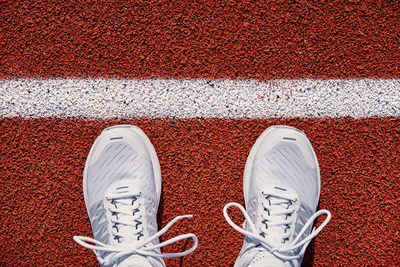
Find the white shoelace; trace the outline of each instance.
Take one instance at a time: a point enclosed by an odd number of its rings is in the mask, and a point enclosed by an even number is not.
[[[86,248],[93,250],[96,256],[100,263],[106,265],[110,265],[119,259],[125,256],[129,255],[136,254],[144,256],[149,256],[158,258],[179,257],[187,255],[195,250],[198,244],[197,236],[191,233],[187,234],[180,235],[156,245],[148,246],[144,246],[159,237],[163,234],[177,221],[183,218],[188,218],[193,216],[191,215],[184,215],[182,216],[177,216],[162,229],[158,232],[152,236],[138,244],[132,245],[126,244],[119,246],[114,246],[105,244],[92,238],[79,236],[74,236],[73,238],[77,243]],[[162,247],[179,241],[187,238],[192,238],[194,242],[193,246],[189,249],[183,252],[175,253],[158,253],[157,249]],[[113,252],[107,256],[103,259],[100,255],[99,251],[108,252]],[[85,242],[90,242],[95,244],[94,246]]]
[[[241,233],[258,242],[269,252],[278,258],[285,261],[289,261],[296,260],[302,257],[307,247],[310,242],[327,224],[331,218],[331,213],[327,210],[321,210],[312,215],[309,219],[305,224],[294,240],[289,244],[285,244],[281,246],[275,246],[259,235],[254,224],[251,219],[247,212],[243,206],[237,203],[232,202],[225,205],[223,209],[223,213],[225,218],[230,225],[236,230]],[[232,206],[234,206],[240,209],[243,214],[250,229],[249,231],[235,224],[230,218],[228,214],[227,209]],[[327,216],[323,223],[317,228],[314,227],[312,232],[307,237],[300,241],[301,237],[308,228],[314,221],[314,220],[322,214],[328,215]],[[296,253],[293,255],[288,255],[282,254],[286,252]],[[297,254],[295,251],[296,249],[301,247],[301,249]],[[277,225],[287,225],[284,221]]]
[[[195,250],[198,244],[197,236],[191,233],[180,235],[156,245],[145,246],[155,240],[169,230],[170,227],[180,219],[194,217],[191,215],[184,215],[182,216],[177,216],[162,229],[145,240],[134,244],[124,243],[117,245],[108,245],[89,237],[75,236],[73,238],[77,243],[86,248],[93,250],[100,264],[111,265],[119,259],[126,256],[136,254],[144,256],[149,256],[158,258],[179,257],[187,255]],[[115,202],[121,205],[118,209],[110,207],[110,212],[116,214],[132,216],[132,213],[127,212],[126,208],[129,198],[133,198],[132,203],[134,210],[131,210],[135,219],[135,211],[138,211],[136,206],[133,205],[137,195],[127,193],[129,194],[108,194],[108,200],[119,201]],[[158,249],[165,246],[189,238],[193,239],[194,243],[190,249],[177,253],[162,253],[158,252]],[[123,218],[118,219],[118,215],[116,220],[112,219],[110,223],[128,226],[134,226],[137,228],[138,224],[133,224],[127,220],[124,221]],[[115,237],[120,238],[124,238],[120,234],[119,236],[118,231],[110,233]],[[111,252],[106,257],[102,258],[100,252]],[[135,234],[141,236],[142,229],[138,231],[135,231]],[[89,242],[95,244],[94,246],[85,242]],[[139,223],[136,219],[132,221]]]

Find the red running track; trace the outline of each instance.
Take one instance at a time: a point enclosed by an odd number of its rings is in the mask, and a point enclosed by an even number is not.
[[[1,172],[0,211],[0,266],[92,266],[98,264],[92,252],[82,248],[71,239],[73,235],[92,235],[84,205],[81,184],[84,163],[91,144],[104,127],[119,123],[131,123],[141,126],[154,143],[160,159],[164,183],[158,226],[163,226],[177,215],[192,213],[195,218],[180,223],[164,236],[164,240],[192,230],[199,238],[199,250],[183,258],[166,260],[169,266],[231,266],[241,246],[242,236],[229,227],[222,217],[222,206],[231,201],[242,202],[242,174],[247,154],[258,135],[272,124],[288,124],[302,129],[310,138],[320,162],[322,175],[321,208],[328,208],[334,216],[323,232],[314,239],[306,254],[304,266],[399,266],[400,236],[399,199],[400,118],[340,119],[285,119],[252,120],[194,119],[183,120],[135,119],[129,120],[43,119],[1,118],[0,123],[0,168]],[[399,31],[400,1],[302,1],[184,1],[24,1],[0,1],[0,79],[69,77],[166,78],[253,78],[263,80],[281,78],[400,78]],[[165,250],[178,250],[191,244],[180,243]],[[236,211],[232,216],[238,224],[242,219]]]
[[[320,208],[330,209],[334,218],[314,240],[307,251],[304,266],[398,266],[400,262],[398,255],[400,250],[399,233],[400,150],[398,145],[400,140],[400,118],[364,119],[315,119],[223,120],[219,119],[157,120],[121,120],[97,121],[74,119],[0,119],[1,182],[0,203],[0,234],[1,266],[43,266],[47,265],[66,266],[95,266],[97,262],[92,252],[77,245],[72,239],[73,235],[92,235],[84,204],[81,185],[84,163],[92,143],[104,127],[120,123],[130,123],[140,126],[148,135],[154,144],[160,160],[163,178],[162,200],[159,212],[159,227],[163,226],[176,216],[183,214],[194,214],[193,219],[180,222],[164,236],[163,240],[191,231],[199,237],[199,247],[195,252],[181,259],[167,259],[168,266],[232,266],[241,246],[242,236],[230,227],[223,218],[222,209],[227,202],[236,201],[243,204],[242,183],[242,174],[248,152],[259,134],[270,125],[285,124],[300,128],[308,135],[315,149],[321,166],[322,184]],[[191,243],[180,243],[164,251],[182,250]],[[235,222],[241,223],[242,219],[238,212],[231,212]]]
[[[73,1],[43,1],[21,0],[19,1],[0,1],[0,78],[19,77],[106,77],[221,78],[248,78],[263,79],[286,78],[351,78],[370,77],[383,78],[400,77],[399,63],[400,2],[395,0],[382,0],[355,1],[333,0],[329,1],[311,0],[237,1],[233,0],[215,1],[156,0],[144,1]]]

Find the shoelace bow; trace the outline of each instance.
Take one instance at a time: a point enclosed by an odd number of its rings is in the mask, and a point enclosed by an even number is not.
[[[269,252],[282,260],[287,261],[295,260],[301,258],[310,242],[327,224],[331,218],[331,213],[327,210],[321,210],[312,215],[309,219],[305,224],[294,240],[289,244],[285,244],[281,246],[274,246],[267,240],[261,237],[257,231],[255,226],[247,212],[243,206],[234,202],[232,202],[225,205],[223,209],[223,213],[225,218],[230,225],[236,230],[241,233],[258,242]],[[250,231],[236,225],[230,218],[227,211],[230,206],[236,207],[240,209],[245,218],[245,222],[247,222],[250,228]],[[311,233],[307,237],[302,240],[300,240],[301,237],[308,228],[315,220],[318,217],[323,214],[326,214],[327,216],[322,224],[317,228],[314,227]],[[289,252],[294,253],[294,255],[286,255],[282,253]],[[295,250],[301,247],[301,250],[296,253]],[[285,225],[285,222],[280,223],[276,225]]]
[[[183,215],[176,217],[163,228],[159,231],[145,240],[135,244],[108,245],[92,238],[80,236],[74,236],[73,239],[80,245],[86,248],[93,250],[100,264],[110,265],[119,259],[126,256],[136,254],[144,256],[149,256],[158,258],[179,257],[187,255],[195,250],[198,244],[197,236],[191,233],[180,235],[158,244],[145,246],[155,240],[168,231],[170,227],[178,221],[184,218],[190,218],[194,216],[190,215]],[[160,253],[156,250],[160,248],[188,238],[193,239],[194,243],[191,248],[179,253]],[[113,220],[110,222],[133,226],[129,223]],[[110,252],[110,254],[103,258],[99,252]],[[112,209],[109,210],[113,213],[119,213],[126,214],[126,213]],[[135,195],[126,194],[122,197],[135,197]],[[113,232],[112,234],[117,237],[122,237]],[[95,244],[94,246],[85,242],[89,242]],[[114,198],[123,198],[119,195]],[[112,196],[107,197],[112,200]]]

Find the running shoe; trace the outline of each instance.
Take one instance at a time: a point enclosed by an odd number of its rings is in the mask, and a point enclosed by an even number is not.
[[[261,267],[300,266],[306,249],[311,240],[324,228],[331,218],[330,212],[326,210],[316,211],[318,205],[320,193],[320,172],[317,158],[310,142],[303,132],[295,128],[287,126],[272,126],[263,132],[252,148],[248,157],[245,168],[243,182],[243,190],[246,209],[238,203],[228,203],[223,210],[224,216],[229,224],[236,230],[245,235],[243,246],[235,263],[234,267]],[[235,224],[228,215],[228,208],[233,206],[240,209],[245,218],[243,228]],[[317,229],[312,226],[315,219],[322,214],[327,215],[324,221]]]
[[[94,238],[78,236],[72,237],[76,242],[86,248],[93,250],[101,266],[136,266],[141,267],[158,266],[165,266],[163,258],[184,256],[194,251],[197,246],[197,237],[192,233],[178,236],[169,240],[159,243],[159,237],[165,232],[177,221],[183,218],[191,217],[192,215],[178,216],[165,226],[162,230],[158,231],[157,220],[157,214],[161,191],[161,175],[160,166],[155,150],[146,134],[140,128],[130,125],[119,125],[105,129],[94,143],[88,155],[84,171],[83,184],[84,198],[92,229]],[[194,243],[190,249],[180,253],[161,253],[160,247],[188,238],[193,239]]]

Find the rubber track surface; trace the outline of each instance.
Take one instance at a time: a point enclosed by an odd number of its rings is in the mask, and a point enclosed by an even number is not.
[[[0,1],[0,78],[21,77],[126,77],[135,78],[152,77],[175,78],[249,78],[262,79],[285,78],[351,78],[370,77],[387,78],[400,77],[399,61],[400,2],[395,0],[346,1],[342,0],[328,1],[313,0],[239,1],[191,1],[181,0],[125,1],[23,1]]]
[[[0,119],[0,168],[1,172],[0,193],[0,238],[0,266],[96,266],[97,262],[92,252],[77,245],[72,239],[73,235],[92,235],[84,204],[81,181],[85,160],[92,143],[104,127],[120,123],[128,123],[140,126],[148,135],[154,144],[160,160],[163,178],[163,191],[159,214],[159,227],[163,226],[176,216],[182,214],[194,214],[193,219],[180,222],[164,236],[162,240],[191,231],[198,235],[200,244],[196,252],[180,259],[167,259],[168,266],[231,266],[240,249],[243,236],[233,230],[225,221],[222,214],[223,205],[231,201],[243,203],[242,184],[242,174],[247,156],[256,138],[270,125],[285,124],[300,128],[308,135],[314,147],[321,166],[322,184],[320,207],[328,209],[333,213],[332,221],[311,243],[304,262],[304,266],[399,266],[400,237],[399,233],[400,151],[398,146],[400,139],[400,118],[368,119],[317,119],[223,120],[219,119],[201,120],[197,119],[179,120],[124,120],[94,121],[74,119],[13,119]],[[182,242],[164,250],[170,251],[183,249],[191,244]],[[241,223],[242,218],[237,211],[231,211],[235,223]]]

